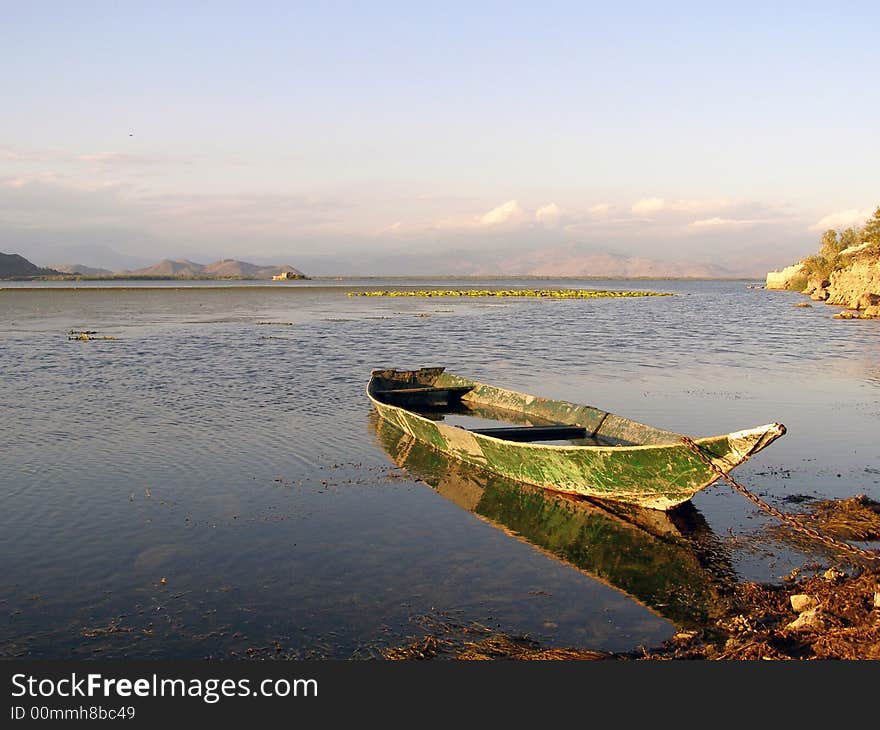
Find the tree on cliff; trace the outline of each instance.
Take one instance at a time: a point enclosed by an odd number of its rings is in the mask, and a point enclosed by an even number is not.
[[[830,258],[840,253],[846,246],[841,237],[838,236],[838,232],[833,229],[825,230],[821,240],[820,255],[826,258]]]
[[[864,240],[869,243],[873,244],[871,248],[875,252],[880,253],[880,206],[878,206],[873,215],[865,224],[863,231]]]
[[[850,227],[843,231],[830,229],[823,232],[819,253],[802,260],[802,273],[807,282],[817,287],[826,286],[832,273],[848,266],[852,260],[852,254],[840,255],[847,249],[859,247],[863,244],[870,244],[865,248],[860,250],[856,257],[880,256],[880,206],[878,206],[871,218],[866,221],[864,227]]]
[[[849,227],[840,234],[840,242],[842,250],[853,247],[857,247],[863,243],[863,232],[861,228],[857,227]]]

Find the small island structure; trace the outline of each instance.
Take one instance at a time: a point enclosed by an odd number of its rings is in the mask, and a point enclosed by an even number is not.
[[[290,271],[285,271],[272,277],[273,281],[300,280],[306,278],[301,274]]]

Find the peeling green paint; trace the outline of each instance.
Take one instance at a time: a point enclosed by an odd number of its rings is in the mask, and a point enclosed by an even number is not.
[[[510,479],[573,494],[619,501],[667,511],[684,502],[720,477],[681,442],[681,434],[647,426],[591,406],[552,400],[502,389],[443,372],[443,368],[427,368],[416,371],[375,370],[366,392],[380,416],[411,436],[468,464],[485,468]],[[585,427],[590,437],[565,446],[502,440],[429,419],[404,408],[383,402],[376,392],[415,386],[436,388],[468,386],[472,389],[462,397],[462,404],[483,416],[493,413],[506,420],[573,425]],[[734,433],[694,439],[716,465],[728,472],[786,432],[782,424],[770,424]]]

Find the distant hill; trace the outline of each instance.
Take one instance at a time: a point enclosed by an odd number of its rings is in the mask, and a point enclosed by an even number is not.
[[[353,252],[344,258],[328,254],[301,255],[300,263],[315,276],[415,276],[520,277],[657,278],[706,278],[763,277],[763,267],[759,264],[733,268],[692,260],[669,261],[597,251],[586,245],[562,245],[537,249],[499,251],[495,249],[469,250],[454,249],[438,253],[420,250]]]
[[[685,262],[665,262],[649,258],[624,256],[605,252],[584,251],[574,246],[561,246],[544,250],[532,251],[509,257],[496,268],[504,274],[511,275],[580,277],[679,277],[714,278],[730,276],[732,272],[712,264]]]
[[[61,272],[48,268],[42,268],[37,266],[18,254],[10,254],[0,253],[0,279],[21,278],[60,275]]]
[[[224,259],[205,266],[204,272],[215,276],[226,277],[264,279],[270,279],[275,275],[285,272],[289,272],[297,276],[306,278],[302,272],[289,265],[277,266],[261,266],[245,262],[229,259]]]
[[[155,276],[160,277],[199,278],[270,279],[275,275],[285,272],[290,272],[299,278],[307,278],[302,272],[289,265],[275,266],[261,266],[246,262],[230,259],[224,259],[205,265],[185,259],[179,260],[166,259],[152,266],[122,273],[141,277]]]
[[[80,244],[27,242],[27,248],[21,252],[36,265],[54,267],[55,263],[69,262],[94,268],[100,268],[114,273],[148,266],[158,260],[154,254],[146,257],[122,253],[107,245],[99,244]],[[141,247],[149,250],[145,245]]]
[[[176,260],[164,259],[155,265],[131,271],[125,271],[120,273],[142,276],[152,276],[163,277],[174,276],[184,278],[194,278],[204,276],[204,265],[184,259]]]
[[[107,275],[113,275],[112,271],[108,269],[92,267],[81,264],[59,264],[52,267],[58,272],[70,274],[79,274],[88,276]]]

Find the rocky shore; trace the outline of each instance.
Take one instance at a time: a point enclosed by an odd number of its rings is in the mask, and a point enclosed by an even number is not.
[[[843,230],[828,229],[822,234],[819,251],[786,268],[768,273],[766,279],[766,288],[793,290],[808,295],[814,300],[847,308],[834,316],[840,319],[880,319],[880,205],[863,226],[852,226]]]
[[[860,255],[856,252],[844,267],[826,274],[812,274],[806,262],[802,261],[778,271],[768,272],[766,282],[766,288],[794,290],[810,296],[812,300],[847,308],[834,317],[842,319],[880,319],[880,258]]]
[[[848,572],[832,567],[802,578],[796,571],[780,585],[748,583],[737,584],[725,598],[723,616],[699,630],[680,631],[657,648],[640,647],[628,652],[613,653],[582,647],[547,648],[528,636],[501,633],[479,624],[462,624],[427,616],[414,623],[423,625],[425,634],[409,643],[383,650],[380,657],[387,660],[438,659],[473,660],[618,660],[626,661],[667,660],[880,660],[880,569],[864,567]]]
[[[827,292],[826,303],[848,307],[851,310],[858,310],[862,317],[880,317],[880,261],[858,261],[843,270],[831,273],[826,291],[821,293],[818,288],[811,294],[817,294],[821,297]]]
[[[587,647],[548,648],[526,635],[509,635],[479,624],[463,624],[444,617],[426,616],[414,622],[424,631],[411,642],[381,651],[383,659],[549,660],[880,660],[880,551],[869,549],[874,558],[853,557],[844,553],[826,556],[827,563],[810,562],[774,583],[730,582],[722,584],[711,616],[699,627],[680,628],[670,639],[657,647],[639,647],[627,652],[606,652]],[[796,516],[804,524],[838,540],[863,541],[874,545],[880,538],[880,504],[861,495],[847,499],[820,501]],[[779,535],[796,536],[787,526],[779,526]]]

